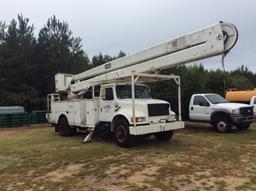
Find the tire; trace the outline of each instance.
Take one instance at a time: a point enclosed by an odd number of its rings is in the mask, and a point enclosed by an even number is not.
[[[66,118],[67,117],[60,117],[60,118],[58,122],[58,126],[59,134],[64,137],[69,136],[72,134],[72,131],[70,127]]]
[[[250,127],[251,123],[242,123],[244,124],[240,124],[236,125],[237,129],[240,130],[246,130]]]
[[[58,124],[55,124],[54,128],[56,133],[59,132],[59,128]]]
[[[119,119],[115,120],[114,125],[114,129],[113,134],[114,132],[114,138],[117,145],[121,147],[129,147],[133,145],[134,141],[134,137],[131,135],[130,134],[129,130],[129,126],[128,122],[124,119],[120,118],[122,119]]]
[[[76,127],[72,127],[71,130],[71,135],[76,135],[77,133],[77,128]]]
[[[173,136],[174,132],[172,131],[166,131],[164,132],[155,133],[154,135],[156,140],[159,141],[169,141]]]
[[[219,132],[222,133],[226,133],[230,131],[231,129],[231,124],[229,120],[230,119],[228,119],[224,117],[219,117],[221,118],[217,118],[214,124],[215,129]]]

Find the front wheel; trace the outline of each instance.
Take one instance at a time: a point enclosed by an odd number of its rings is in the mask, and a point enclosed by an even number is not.
[[[240,130],[247,130],[250,126],[251,123],[243,123],[245,124],[240,124],[236,125],[237,129]]]
[[[173,136],[174,132],[172,131],[166,131],[164,132],[159,132],[154,134],[155,137],[157,141],[169,141]]]
[[[130,147],[132,145],[133,141],[133,137],[131,134],[130,136],[129,125],[126,120],[122,119],[117,119],[115,122],[114,129],[113,134],[114,132],[114,138],[117,145],[121,147]]]
[[[226,118],[222,117],[223,118],[218,118],[215,123],[214,126],[218,132],[225,133],[229,132],[231,129],[231,125],[230,121]]]
[[[72,131],[70,127],[66,118],[64,117],[60,117],[59,121],[58,122],[58,130],[60,135],[65,137],[66,136],[70,136],[72,133]]]

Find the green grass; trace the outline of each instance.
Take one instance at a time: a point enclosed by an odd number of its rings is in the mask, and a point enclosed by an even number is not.
[[[256,124],[246,131],[237,131],[227,134],[221,134],[211,130],[205,126],[187,125],[185,130],[177,131],[172,140],[164,143],[156,142],[153,137],[146,139],[133,148],[124,149],[115,145],[114,141],[103,136],[94,136],[92,142],[88,144],[82,143],[84,137],[83,133],[73,137],[64,138],[54,133],[54,130],[46,125],[34,125],[29,127],[5,128],[0,128],[0,190],[158,190],[256,190]]]

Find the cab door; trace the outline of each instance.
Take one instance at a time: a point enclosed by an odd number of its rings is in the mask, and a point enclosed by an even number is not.
[[[209,121],[210,119],[211,114],[212,110],[210,106],[210,104],[206,98],[200,95],[196,95],[198,96],[195,96],[193,102],[190,106],[189,110],[189,114],[190,120],[193,120],[198,121],[196,120],[203,121]]]
[[[114,95],[113,86],[105,86],[107,87],[102,87],[101,92],[99,107],[100,107],[99,114],[99,121],[107,122],[111,122],[115,112],[113,111],[115,110],[114,103]]]
[[[256,96],[253,96],[251,99],[250,105],[253,106],[253,110],[255,114],[256,112]]]
[[[256,107],[256,96],[253,96],[251,99],[250,105],[251,105],[255,107]]]

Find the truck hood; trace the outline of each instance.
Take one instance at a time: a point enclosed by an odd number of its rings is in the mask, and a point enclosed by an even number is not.
[[[162,100],[154,99],[135,99],[135,103],[136,105],[140,105],[155,104],[159,104],[163,103],[170,104],[167,102]],[[123,103],[131,103],[132,100],[130,99],[121,99],[119,100],[118,101],[118,102]]]
[[[233,109],[237,109],[241,107],[248,107],[251,105],[239,103],[218,103],[220,104],[215,104],[215,108],[220,108]]]

